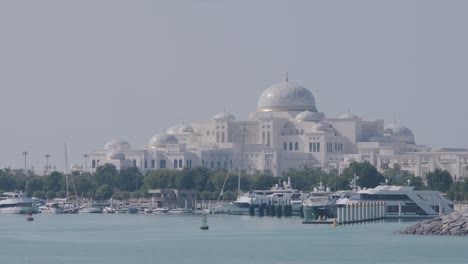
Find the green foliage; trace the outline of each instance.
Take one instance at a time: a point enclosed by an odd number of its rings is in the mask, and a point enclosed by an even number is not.
[[[97,188],[95,195],[96,198],[102,200],[106,200],[112,197],[112,189],[106,184],[104,184]]]
[[[46,191],[46,195],[45,193],[47,199],[52,199],[56,198],[56,193],[52,191],[48,191],[47,193]]]
[[[75,187],[77,191],[77,194],[81,196],[86,196],[85,194],[88,192],[95,192],[95,187],[93,179],[93,176],[88,174],[82,174],[84,175],[72,176],[74,177],[74,181]]]
[[[223,193],[223,200],[235,200],[236,198],[236,196],[234,192],[230,191],[227,191]]]
[[[366,161],[361,163],[356,162],[352,162],[349,167],[343,170],[343,176],[350,181],[353,179],[354,175],[357,175],[359,178],[356,184],[362,188],[373,188],[384,182],[384,178],[377,170],[374,166]]]
[[[50,175],[46,176],[45,177],[45,187],[46,191],[58,192],[59,191],[62,189],[62,186],[64,182],[64,175],[56,171],[53,171]]]
[[[127,191],[131,192],[136,190],[143,185],[143,177],[136,167],[131,167],[120,170],[115,177],[114,181],[115,183],[115,187],[119,188],[120,190]]]
[[[44,192],[42,191],[35,191],[32,196],[37,198],[40,199],[45,199],[46,196]]]
[[[395,164],[393,168],[388,168],[390,169],[385,170],[384,175],[383,173],[384,178],[388,180],[389,184],[396,185],[406,185],[408,179],[414,178],[414,174],[408,171],[404,170],[402,170],[400,165],[396,164]]]
[[[96,186],[101,186],[105,184],[112,189],[115,185],[115,181],[117,173],[118,173],[116,168],[114,165],[110,164],[105,164],[97,167],[96,171],[94,177],[95,175]]]
[[[442,192],[446,192],[451,189],[450,188],[450,187],[453,182],[453,181],[452,177],[448,171],[439,169],[438,168],[431,172],[427,173],[426,175],[428,187],[429,189],[438,190]]]
[[[57,193],[56,191],[55,198],[66,198],[66,192],[64,191],[58,191]]]
[[[0,170],[0,189],[5,190],[14,190],[15,188],[15,180],[13,177],[13,175],[5,173],[3,170]]]
[[[133,198],[142,198],[143,196],[143,194],[141,192],[137,191],[133,192],[130,193],[132,199]]]
[[[271,188],[277,181],[278,180],[276,177],[269,175],[261,174],[259,175],[254,175],[252,178],[252,186],[251,190],[263,190]]]
[[[211,192],[207,191],[202,191],[200,195],[200,199],[205,200],[210,200],[211,198]]]

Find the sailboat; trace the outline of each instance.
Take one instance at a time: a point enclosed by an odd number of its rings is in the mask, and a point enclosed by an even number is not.
[[[241,198],[240,187],[240,183],[242,168],[243,155],[245,139],[245,124],[246,126],[245,120],[243,124],[242,136],[240,152],[240,161],[238,171],[238,185],[237,196],[237,200]],[[231,213],[233,209],[237,207],[237,205],[232,202],[223,205],[224,208],[223,211],[228,212],[226,213]],[[223,189],[224,189],[224,184],[225,184],[227,180],[227,176],[223,185]],[[220,194],[220,197],[222,194],[223,190],[222,190]],[[229,176],[229,171],[228,174]]]
[[[67,148],[66,144],[64,145],[65,149],[65,169],[66,189],[66,195],[65,202],[61,204],[62,209],[62,213],[78,213],[79,211],[79,207],[76,203],[72,203],[69,199],[69,188],[68,169],[68,161]],[[78,198],[75,186],[73,180],[73,178],[71,178],[72,183],[75,194],[75,199],[77,199]]]
[[[154,197],[152,197],[152,198],[148,203],[148,208],[145,208],[144,211],[146,213],[153,213],[154,199]]]

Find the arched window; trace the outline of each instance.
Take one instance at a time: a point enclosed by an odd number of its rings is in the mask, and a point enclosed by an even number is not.
[[[285,151],[286,149],[287,151],[287,142],[284,142],[283,146]]]
[[[293,144],[291,141],[289,144],[289,150],[293,150]]]
[[[299,147],[298,142],[295,142],[295,150],[298,150]]]

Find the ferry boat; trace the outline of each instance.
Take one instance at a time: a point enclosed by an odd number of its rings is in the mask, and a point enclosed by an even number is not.
[[[32,198],[26,197],[26,194],[19,192],[5,192],[0,198],[0,214],[23,214],[38,213],[38,209],[34,206],[34,202]]]
[[[337,206],[345,206],[348,204],[363,202],[384,202],[386,207],[385,218],[430,218],[451,213],[454,211],[454,202],[444,197],[441,192],[432,190],[415,190],[413,186],[378,185],[377,187],[358,191],[354,194],[346,195],[336,201]]]
[[[309,197],[303,201],[303,210],[306,221],[311,221],[323,218],[331,219],[337,217],[337,208],[351,204],[363,202],[384,202],[386,207],[385,218],[430,218],[451,213],[454,209],[454,203],[443,196],[441,192],[432,190],[415,190],[413,186],[380,185],[374,188],[358,190],[350,190],[340,191],[330,194],[323,192],[319,192],[311,193]]]
[[[249,214],[249,209],[252,204],[256,209],[262,204],[285,205],[291,205],[293,214],[298,215],[300,211],[302,204],[302,197],[303,193],[298,190],[292,188],[290,178],[288,178],[288,182],[283,182],[283,185],[281,187],[278,183],[269,190],[255,190],[244,194],[240,196],[237,200],[223,205],[225,208],[225,212],[229,214],[240,215],[245,215]]]

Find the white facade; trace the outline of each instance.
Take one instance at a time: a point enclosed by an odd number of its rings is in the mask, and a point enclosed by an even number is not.
[[[96,150],[90,156],[93,171],[97,166],[107,163],[113,163],[119,169],[136,165],[142,172],[164,168],[178,169],[202,166],[211,169],[225,169],[236,170],[240,168],[248,173],[263,172],[280,175],[292,168],[300,169],[304,166],[315,166],[326,170],[337,169],[341,171],[353,161],[368,161],[382,171],[398,163],[403,169],[413,172],[418,177],[437,168],[447,169],[453,176],[462,177],[468,176],[468,151],[464,149],[446,149],[434,151],[425,146],[415,144],[414,136],[411,130],[403,126],[393,123],[384,127],[383,119],[365,120],[348,112],[337,118],[326,118],[324,113],[318,112],[313,94],[308,89],[286,81],[267,88],[260,96],[256,111],[249,114],[247,120],[237,120],[232,114],[221,112],[209,120],[178,124],[161,133],[150,138],[148,145],[138,148],[132,148],[128,142],[114,139],[107,143],[103,150]]]

